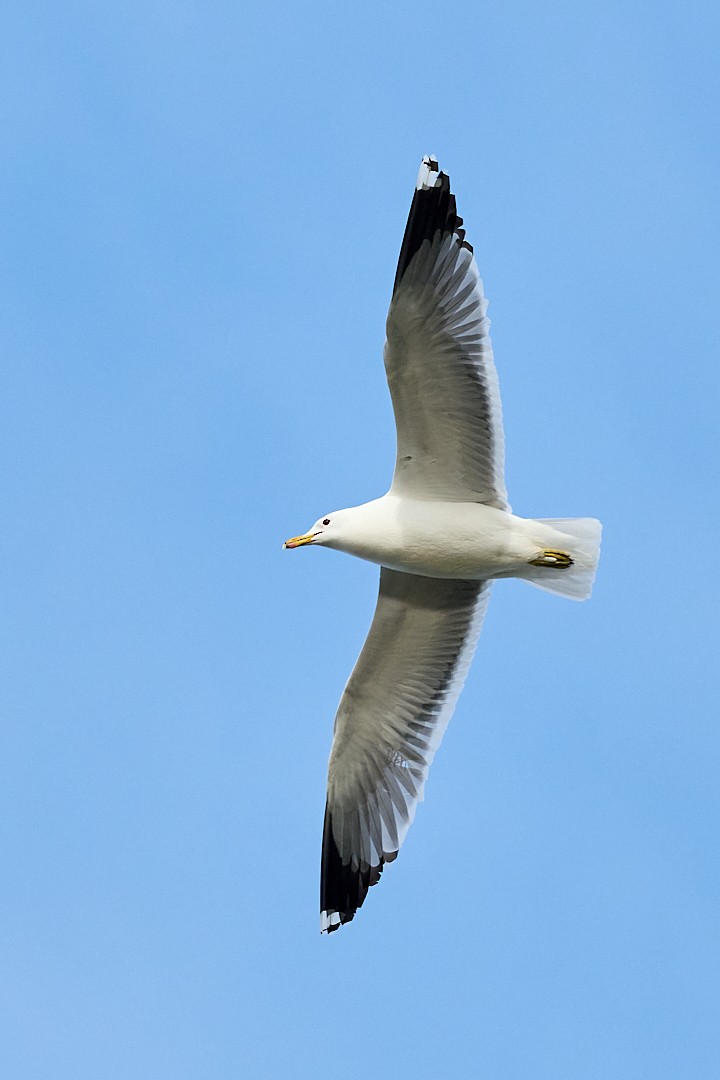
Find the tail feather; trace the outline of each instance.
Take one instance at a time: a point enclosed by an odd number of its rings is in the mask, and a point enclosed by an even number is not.
[[[543,527],[540,538],[545,547],[567,552],[573,560],[573,565],[568,570],[529,566],[522,576],[532,584],[538,587],[574,600],[584,600],[590,596],[599,560],[602,525],[596,518],[570,518],[566,519],[537,519],[537,524]]]

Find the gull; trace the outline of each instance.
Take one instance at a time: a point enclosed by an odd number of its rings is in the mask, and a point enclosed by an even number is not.
[[[380,565],[379,597],[369,634],[345,688],[337,712],[329,764],[321,864],[321,932],[332,932],[352,919],[387,864],[395,860],[423,795],[427,775],[464,683],[477,643],[494,579],[514,577],[578,601],[589,597],[599,556],[601,525],[596,519],[524,519],[511,512],[504,480],[504,441],[500,398],[482,282],[446,175],[432,156],[422,160],[401,248],[387,321],[384,359],[397,427],[397,457],[390,491],[369,503],[326,513],[304,534],[285,541],[284,548],[328,546]]]

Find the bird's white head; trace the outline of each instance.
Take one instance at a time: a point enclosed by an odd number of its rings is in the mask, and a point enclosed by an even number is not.
[[[288,539],[282,547],[290,549],[312,544],[317,545],[333,546],[337,543],[342,541],[343,529],[343,524],[348,514],[348,510],[341,510],[332,512],[318,519],[308,532],[302,535]]]

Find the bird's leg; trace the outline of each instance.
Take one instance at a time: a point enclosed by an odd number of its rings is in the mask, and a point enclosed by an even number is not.
[[[529,565],[557,569],[566,569],[572,566],[574,561],[568,553],[549,549],[544,549],[539,556],[529,561]]]

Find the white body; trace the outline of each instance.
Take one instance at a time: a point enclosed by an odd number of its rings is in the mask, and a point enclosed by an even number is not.
[[[559,545],[550,543],[552,529],[483,504],[441,502],[400,498],[389,493],[377,500],[333,514],[330,527],[317,538],[316,542],[400,571],[441,578],[481,579],[512,576],[545,548]]]
[[[575,599],[583,599],[589,594],[595,572],[600,535],[600,523],[592,519],[545,520],[527,519],[485,504],[466,502],[448,502],[400,497],[390,492],[381,498],[359,506],[333,512],[326,527],[321,518],[313,528],[313,545],[327,546],[394,570],[434,578],[480,580],[508,577],[518,577]],[[528,565],[548,548],[564,551],[573,557],[573,567],[563,570]]]

